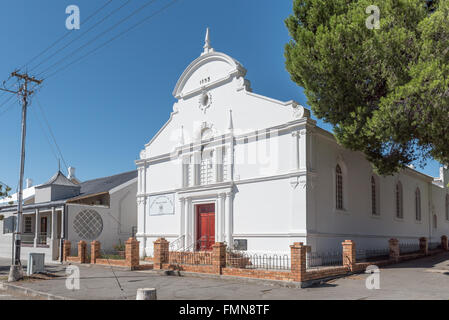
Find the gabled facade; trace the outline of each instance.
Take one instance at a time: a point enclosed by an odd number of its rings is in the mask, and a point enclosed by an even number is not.
[[[362,247],[385,247],[387,239],[394,236],[409,242],[422,236],[435,237],[448,232],[449,222],[439,205],[447,193],[447,188],[413,169],[407,169],[395,177],[378,177],[373,174],[370,163],[359,153],[343,149],[336,142],[332,134],[317,127],[308,110],[293,101],[283,102],[253,93],[244,68],[236,59],[212,49],[207,32],[203,53],[188,66],[176,84],[173,94],[177,100],[168,121],[143,149],[136,163],[138,170],[138,235],[142,255],[152,255],[153,241],[164,236],[176,247],[188,250],[208,250],[214,242],[221,241],[238,248],[255,252],[285,252],[292,243],[297,241],[310,244],[318,251],[341,247],[341,240],[350,239],[358,241]],[[420,219],[415,222],[411,199],[418,187],[420,191]],[[394,200],[395,186],[400,182],[402,186],[401,201]],[[395,203],[399,203],[402,217],[394,218]],[[440,222],[433,230],[429,224],[435,214]]]

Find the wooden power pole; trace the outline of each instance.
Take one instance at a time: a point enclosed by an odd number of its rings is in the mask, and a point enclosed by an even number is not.
[[[13,72],[10,76],[16,78],[22,83],[18,91],[13,91],[5,89],[1,89],[1,90],[16,94],[20,96],[22,101],[22,120],[21,145],[20,172],[19,175],[19,187],[17,203],[17,216],[15,230],[13,235],[12,262],[8,279],[9,282],[20,280],[23,276],[23,271],[20,259],[22,225],[23,205],[23,181],[24,175],[25,153],[26,125],[27,108],[29,103],[29,96],[35,91],[29,90],[29,84],[34,83],[40,85],[42,81],[29,76],[26,74],[20,74],[17,72]]]

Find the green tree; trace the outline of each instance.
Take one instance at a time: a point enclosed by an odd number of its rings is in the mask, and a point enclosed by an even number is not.
[[[0,199],[6,197],[10,196],[9,195],[10,190],[11,192],[11,188],[7,186],[3,186],[0,182]]]
[[[401,0],[294,0],[293,13],[285,22],[292,39],[285,47],[286,67],[293,81],[303,88],[309,104],[317,117],[333,125],[335,135],[339,143],[352,150],[362,151],[381,175],[392,174],[417,160],[422,166],[431,157],[444,164],[449,164],[449,1]],[[368,28],[366,22],[372,13],[365,10],[372,5],[378,6],[380,14],[379,29]]]

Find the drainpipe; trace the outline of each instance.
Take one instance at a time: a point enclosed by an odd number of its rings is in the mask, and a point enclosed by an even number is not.
[[[429,231],[428,238],[428,242],[431,242],[432,232],[432,228],[433,210],[433,206],[432,187],[432,182],[429,182],[429,190],[428,195],[429,199],[429,203],[428,226],[428,233]]]

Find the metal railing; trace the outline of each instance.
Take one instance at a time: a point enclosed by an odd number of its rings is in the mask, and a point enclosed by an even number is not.
[[[430,250],[434,250],[440,248],[441,244],[440,242],[429,242],[428,245],[428,249]]]
[[[416,253],[420,252],[420,247],[419,243],[399,243],[399,246],[400,254],[407,254]]]
[[[291,270],[291,263],[290,258],[288,254],[263,254],[251,253],[235,250],[228,250],[226,257],[226,265],[230,267],[246,269],[254,269],[277,270]]]
[[[193,252],[173,251],[169,251],[169,263],[173,265],[185,264],[190,265],[212,265],[212,252],[208,251]]]
[[[170,243],[169,247],[169,251],[180,251],[178,250],[185,247],[185,243],[184,238],[185,240],[185,235],[182,235],[175,240],[171,242]]]
[[[341,266],[343,265],[343,255],[341,251],[337,251],[333,252],[307,252],[306,257],[306,267],[309,268],[318,267]]]
[[[388,260],[390,252],[389,248],[383,248],[381,249],[362,249],[356,250],[356,262],[365,262],[383,260]]]

